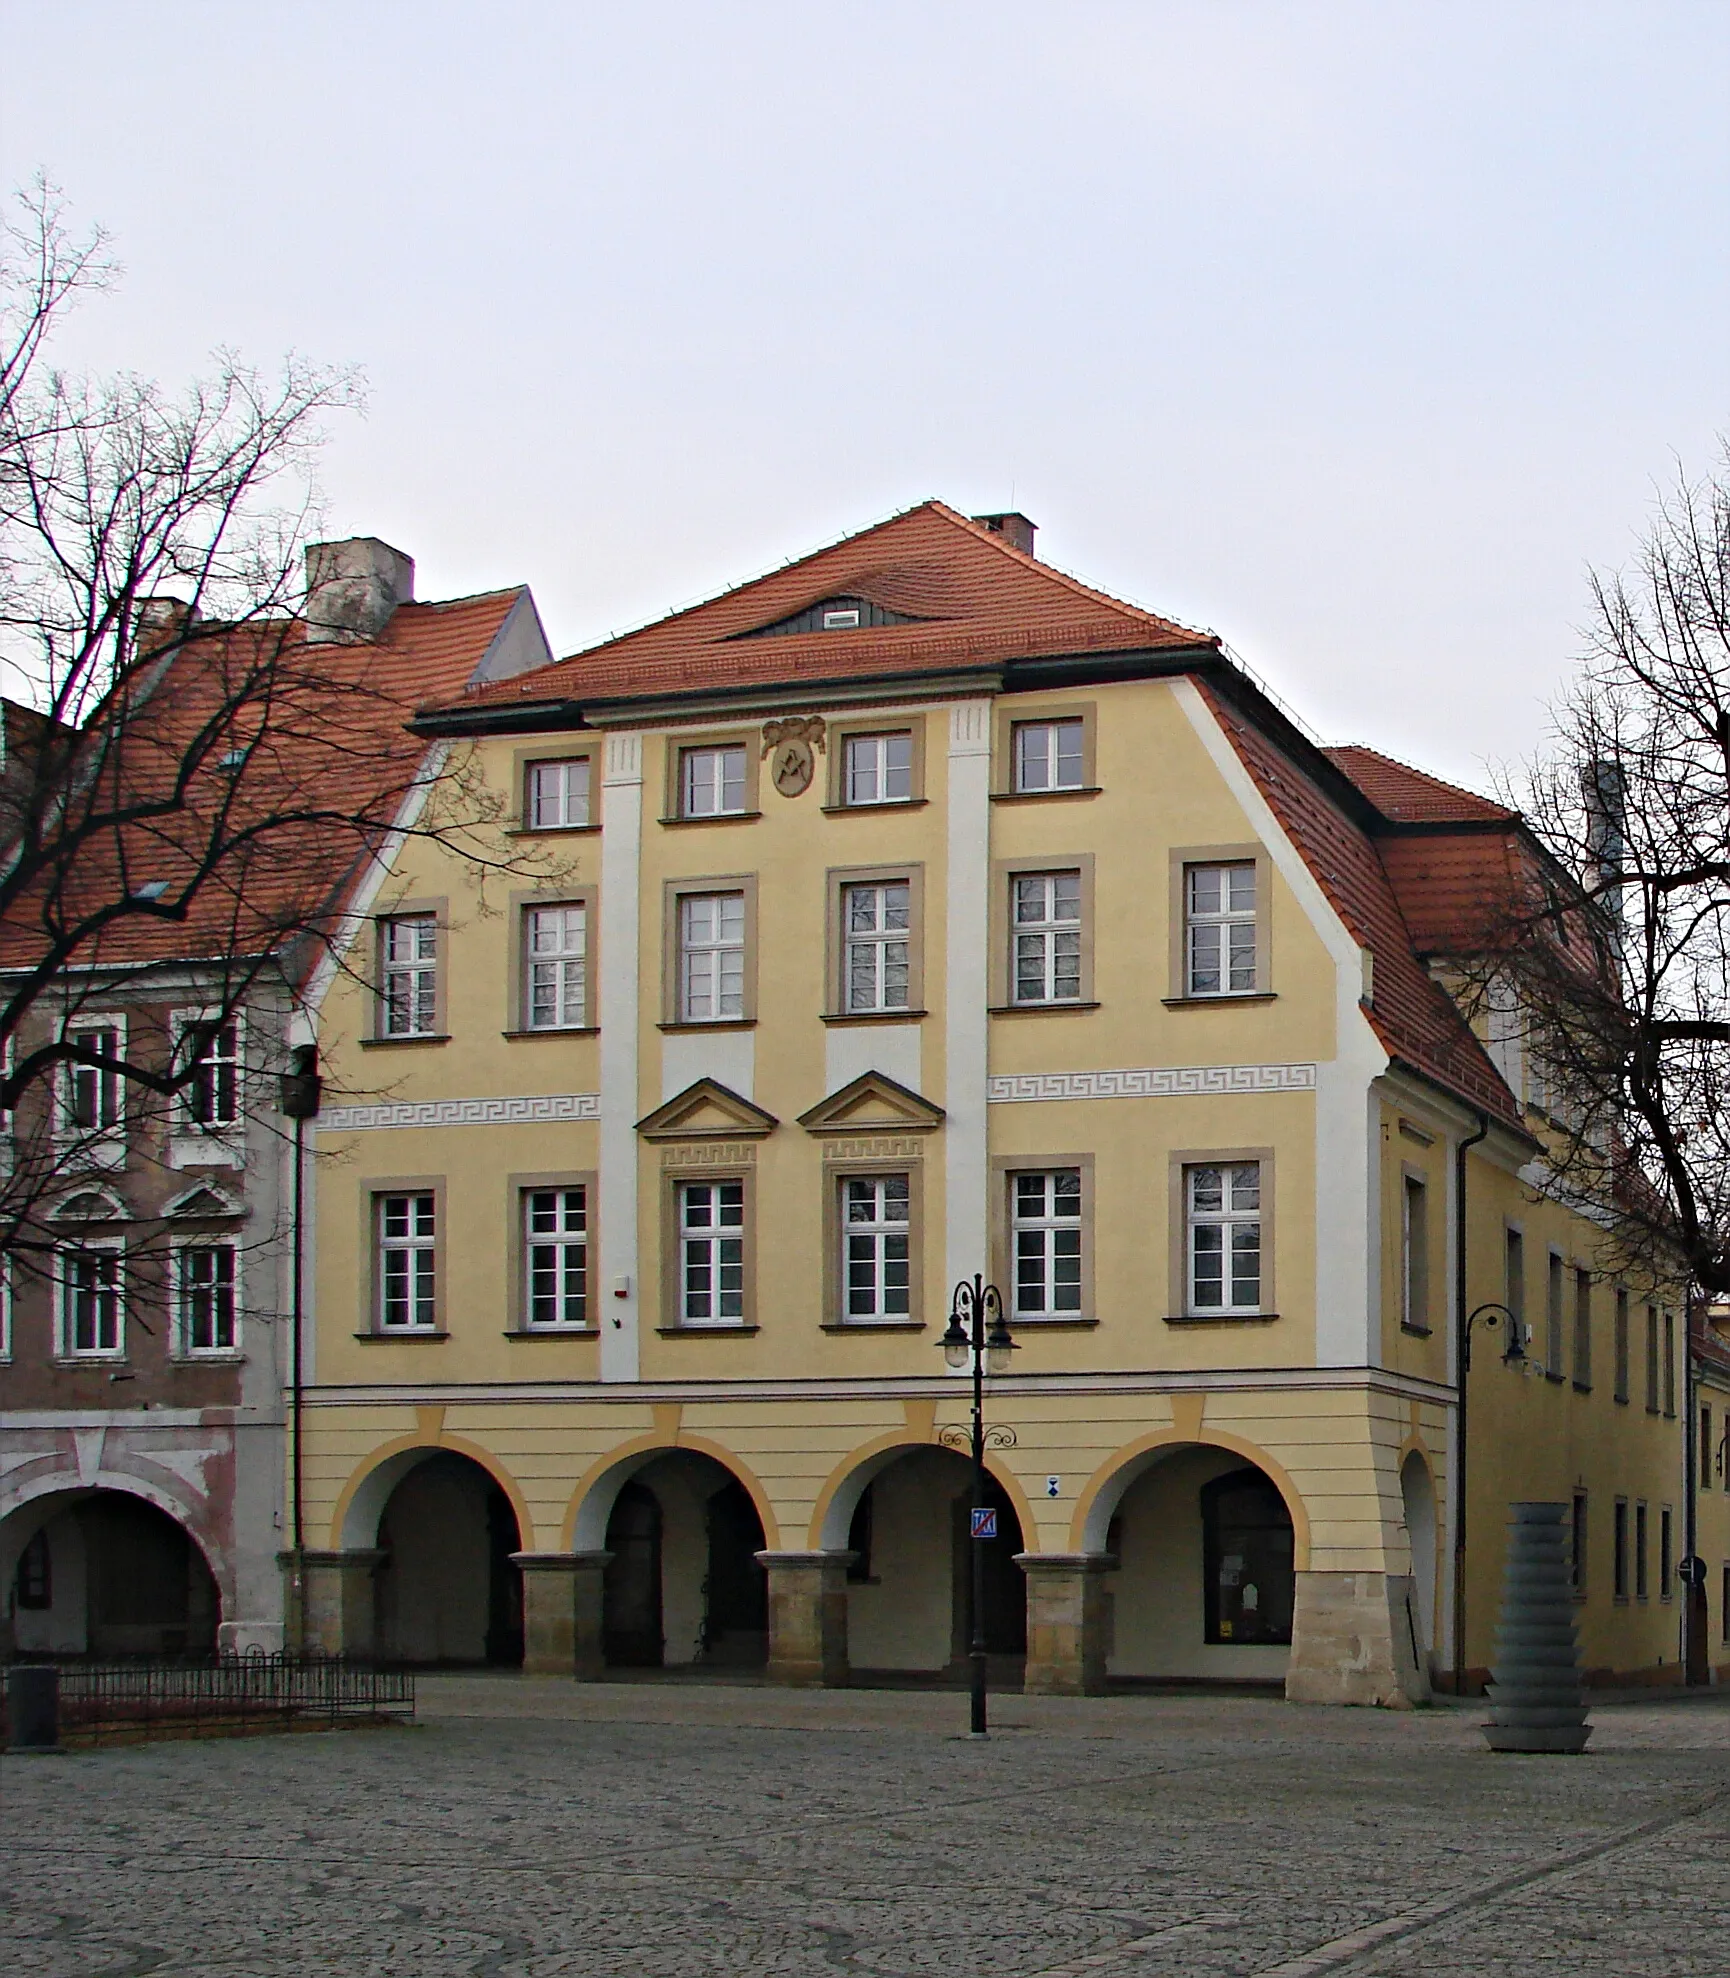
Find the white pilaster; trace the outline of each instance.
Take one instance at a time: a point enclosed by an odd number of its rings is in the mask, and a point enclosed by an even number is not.
[[[634,1123],[639,1113],[639,1025],[642,739],[639,733],[613,733],[606,738],[602,796],[600,1024],[599,1255],[600,1376],[603,1382],[628,1382],[639,1378],[638,1146]],[[620,1279],[628,1280],[628,1297],[614,1295]]]
[[[945,944],[945,1253],[948,1284],[988,1269],[987,1098],[988,1068],[987,964],[990,833],[990,700],[979,700],[951,706],[948,761]]]

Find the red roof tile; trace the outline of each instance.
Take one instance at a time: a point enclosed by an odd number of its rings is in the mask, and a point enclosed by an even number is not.
[[[1022,656],[1212,647],[1215,639],[1098,592],[1040,561],[940,502],[929,501],[750,583],[547,667],[473,689],[461,698],[463,707],[556,699],[596,701],[986,667]],[[747,635],[837,595],[861,596],[892,611],[915,614],[919,623],[752,638]]]
[[[1359,744],[1324,749],[1325,753],[1388,819],[1398,822],[1512,821],[1516,812]]]

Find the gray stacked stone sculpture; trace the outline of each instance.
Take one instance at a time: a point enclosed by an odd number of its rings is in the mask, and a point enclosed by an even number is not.
[[[1566,1507],[1558,1503],[1528,1502],[1511,1504],[1503,1597],[1490,1690],[1491,1714],[1483,1732],[1492,1751],[1579,1754],[1590,1736],[1576,1636]]]

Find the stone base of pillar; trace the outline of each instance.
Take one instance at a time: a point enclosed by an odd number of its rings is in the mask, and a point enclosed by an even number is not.
[[[1103,1554],[1023,1554],[1016,1556],[1027,1580],[1027,1653],[1023,1688],[1029,1693],[1098,1695],[1106,1689],[1106,1607],[1102,1577],[1117,1566],[1115,1559]]]
[[[1430,1685],[1416,1643],[1414,1584],[1410,1577],[1371,1572],[1306,1571],[1296,1574],[1292,1653],[1285,1686],[1288,1701],[1407,1708],[1429,1701]]]
[[[602,1583],[608,1552],[586,1553],[517,1553],[510,1556],[523,1575],[524,1672],[597,1680],[605,1667],[602,1640]]]
[[[365,1658],[376,1654],[374,1585],[377,1569],[386,1556],[381,1550],[369,1549],[349,1551],[308,1551],[278,1555],[285,1579],[286,1640],[301,1651]]]
[[[850,1681],[847,1633],[846,1569],[856,1555],[846,1550],[831,1552],[760,1552],[756,1556],[768,1572],[769,1644],[767,1674],[770,1681],[793,1686],[846,1687]]]

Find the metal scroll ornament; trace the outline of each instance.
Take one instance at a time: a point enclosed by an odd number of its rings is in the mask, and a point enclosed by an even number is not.
[[[938,1433],[937,1441],[943,1446],[966,1453],[971,1453],[972,1441],[970,1428],[961,1424],[949,1424]],[[982,1432],[985,1448],[1004,1449],[1017,1446],[1017,1436],[1013,1427],[999,1424],[987,1424]]]

